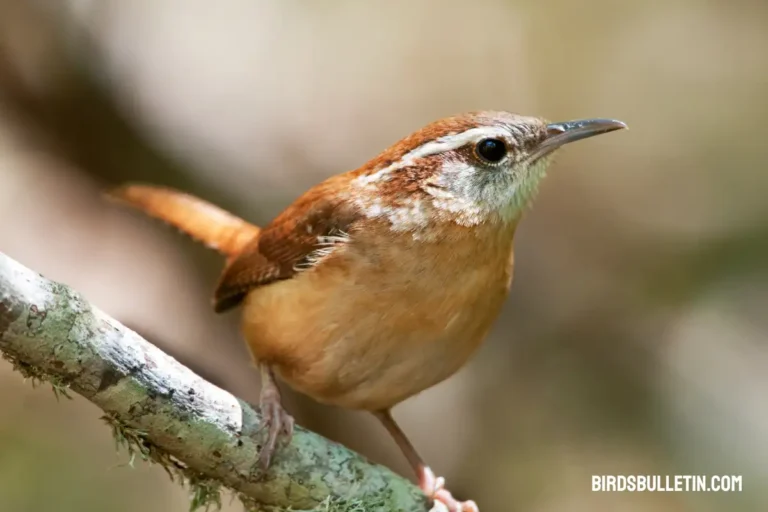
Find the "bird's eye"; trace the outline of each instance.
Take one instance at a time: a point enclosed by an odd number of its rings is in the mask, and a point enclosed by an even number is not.
[[[492,138],[484,139],[477,143],[476,148],[476,153],[484,160],[491,163],[497,163],[504,159],[507,154],[507,146],[503,140]]]

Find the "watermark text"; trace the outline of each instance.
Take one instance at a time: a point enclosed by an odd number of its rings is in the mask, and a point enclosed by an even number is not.
[[[742,475],[713,475],[709,476],[701,475],[592,475],[592,491],[601,492],[742,492]]]

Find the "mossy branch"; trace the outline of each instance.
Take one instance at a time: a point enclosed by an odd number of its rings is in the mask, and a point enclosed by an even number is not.
[[[279,450],[269,471],[263,475],[256,464],[258,449],[254,434],[259,427],[260,417],[249,405],[205,380],[89,303],[70,288],[47,279],[0,253],[0,351],[24,376],[36,382],[47,381],[58,395],[68,396],[70,390],[86,398],[105,411],[104,420],[112,427],[117,444],[127,448],[130,456],[161,464],[172,478],[179,478],[191,486],[193,508],[205,508],[219,504],[221,487],[233,490],[250,509],[274,512],[310,510],[328,512],[424,512],[428,506],[422,493],[405,479],[347,449],[302,428],[297,428],[291,444]]]

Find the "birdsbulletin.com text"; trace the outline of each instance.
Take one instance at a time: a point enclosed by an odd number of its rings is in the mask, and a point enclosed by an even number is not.
[[[713,475],[709,476],[703,475],[592,475],[592,491],[599,492],[742,492],[742,475]]]

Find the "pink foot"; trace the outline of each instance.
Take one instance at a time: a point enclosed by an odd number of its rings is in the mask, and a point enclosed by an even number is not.
[[[419,485],[423,492],[429,497],[435,501],[429,512],[479,512],[479,508],[474,501],[466,501],[462,502],[455,499],[448,490],[444,488],[445,480],[441,477],[436,477],[434,473],[427,465],[419,469]]]

